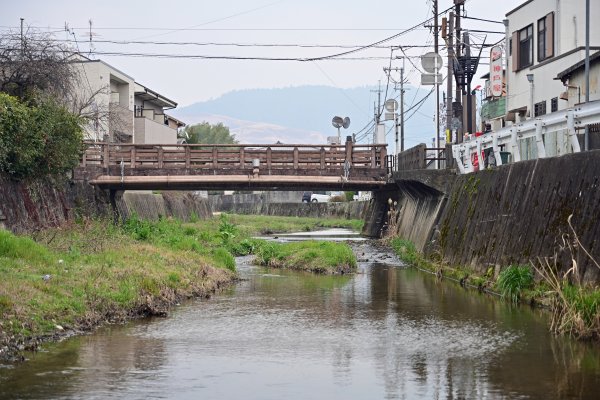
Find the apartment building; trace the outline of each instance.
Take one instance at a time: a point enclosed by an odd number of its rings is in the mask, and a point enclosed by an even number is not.
[[[77,102],[88,122],[86,128],[86,140],[103,140],[107,137],[110,142],[123,143],[148,144],[177,144],[177,130],[186,124],[168,115],[166,111],[176,108],[177,103],[139,83],[131,76],[101,60],[93,60],[79,55],[73,62],[78,71],[78,81],[79,93],[74,101]]]

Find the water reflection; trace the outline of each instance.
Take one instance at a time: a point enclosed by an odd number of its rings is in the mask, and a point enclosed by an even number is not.
[[[262,399],[439,398],[595,398],[600,382],[600,354],[597,347],[553,338],[547,333],[543,314],[515,307],[437,280],[418,271],[387,265],[362,263],[359,268],[365,272],[352,276],[321,276],[285,271],[272,271],[250,266],[240,266],[247,280],[208,301],[198,301],[183,306],[169,318],[141,322],[125,327],[110,327],[95,334],[56,345],[51,352],[37,355],[34,361],[14,368],[0,370],[0,398],[145,398],[149,397],[221,399],[226,398]]]

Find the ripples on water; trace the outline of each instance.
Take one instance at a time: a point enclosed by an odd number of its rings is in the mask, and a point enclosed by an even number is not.
[[[0,398],[95,398],[272,399],[536,398],[594,397],[600,381],[597,348],[551,338],[546,331],[544,318],[524,308],[517,308],[447,283],[440,283],[433,277],[411,269],[387,265],[360,264],[363,273],[351,276],[318,276],[287,271],[271,271],[241,263],[240,270],[246,280],[209,300],[195,301],[182,306],[168,318],[137,322],[124,327],[107,327],[93,335],[74,339],[52,347],[52,352],[36,354],[31,362],[11,369],[0,370]]]

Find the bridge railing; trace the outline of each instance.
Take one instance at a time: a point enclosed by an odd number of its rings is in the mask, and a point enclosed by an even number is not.
[[[166,169],[252,169],[258,161],[261,168],[274,169],[335,169],[344,168],[347,160],[351,169],[385,169],[386,145],[372,145],[356,144],[349,142],[343,145],[271,144],[273,145],[241,144],[230,145],[224,144],[154,144],[150,145],[96,142],[85,142],[87,147],[82,156],[81,167],[94,166],[108,167],[117,165],[129,168]]]

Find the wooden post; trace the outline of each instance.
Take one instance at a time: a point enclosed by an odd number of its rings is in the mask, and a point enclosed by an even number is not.
[[[373,144],[371,148],[371,168],[376,168],[376,145]]]
[[[163,168],[164,154],[163,155],[164,149],[161,147],[159,147],[158,150],[158,168],[161,169]]]
[[[104,143],[103,146],[104,146],[103,164],[106,169],[110,168],[109,167],[109,145],[108,143]]]
[[[380,166],[381,168],[385,168],[385,162],[387,155],[387,148],[384,146],[381,147],[380,156]]]
[[[267,156],[266,154],[267,160],[267,168],[270,172],[271,168],[272,158],[272,151],[271,147],[268,147],[267,150]]]
[[[212,155],[213,159],[213,168],[215,168],[216,169],[218,165],[218,149],[217,147],[213,147],[213,151]]]
[[[244,147],[240,147],[240,167],[243,169],[245,166],[245,160]]]
[[[185,168],[188,169],[190,168],[191,164],[191,149],[189,146],[185,146]]]
[[[130,153],[130,167],[131,169],[135,169],[136,167],[136,147],[134,146],[132,146]]]
[[[347,140],[345,144],[345,161],[347,161],[353,168],[353,159],[352,155],[353,151],[353,143],[351,140]]]
[[[90,147],[86,148],[84,152],[83,151],[82,160],[81,166],[83,167],[86,167],[87,156],[87,152],[89,148]]]
[[[294,169],[298,169],[299,159],[299,151],[297,147],[294,147],[293,154],[293,165]]]
[[[326,152],[324,147],[321,147],[320,152],[320,169],[323,170],[324,170],[326,166],[325,162],[325,158]]]

